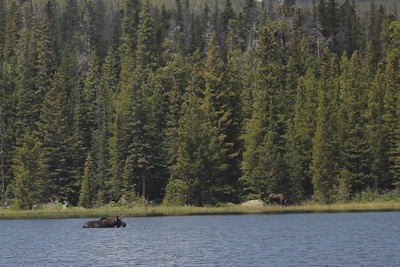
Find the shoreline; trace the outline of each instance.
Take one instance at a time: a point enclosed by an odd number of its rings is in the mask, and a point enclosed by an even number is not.
[[[245,207],[238,205],[231,205],[220,207],[197,207],[191,206],[175,207],[153,206],[131,207],[114,207],[108,206],[101,208],[88,209],[77,207],[73,207],[65,209],[61,207],[48,208],[31,210],[22,210],[0,209],[0,220],[7,219],[46,219],[79,218],[98,218],[108,216],[122,215],[125,217],[143,217],[166,216],[188,216],[211,215],[234,215],[257,214],[289,214],[312,213],[333,213],[356,212],[379,212],[400,211],[400,202],[364,202],[360,203],[320,204],[310,203],[312,204],[282,206],[276,205],[265,205],[261,207]]]

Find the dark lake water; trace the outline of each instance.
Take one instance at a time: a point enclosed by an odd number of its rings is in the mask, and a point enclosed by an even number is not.
[[[400,212],[363,213],[299,214],[261,215],[242,215],[132,218],[125,218],[127,228],[91,229],[83,229],[82,225],[90,219],[0,220],[0,266],[221,266],[400,266]]]

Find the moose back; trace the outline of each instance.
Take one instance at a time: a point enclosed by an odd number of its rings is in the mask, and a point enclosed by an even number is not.
[[[106,218],[104,217],[96,221],[92,221],[86,222],[83,226],[83,228],[104,228],[121,227],[126,227],[126,223],[121,219],[124,217],[120,217],[116,216],[113,218]]]

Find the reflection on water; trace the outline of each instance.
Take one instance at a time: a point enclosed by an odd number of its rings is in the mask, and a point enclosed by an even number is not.
[[[127,228],[85,229],[81,226],[90,219],[17,220],[0,220],[1,251],[0,266],[178,266],[354,266],[400,266],[399,240],[400,224],[400,212],[384,212],[380,213],[293,214],[277,215],[190,216],[184,217],[125,218]]]

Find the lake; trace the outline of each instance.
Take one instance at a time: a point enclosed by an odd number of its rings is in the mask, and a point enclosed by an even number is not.
[[[0,266],[153,266],[374,266],[400,266],[400,212],[368,212],[364,213],[335,213],[246,215],[124,218],[127,228],[87,229],[81,227],[88,219],[0,220],[0,237],[1,243]]]

